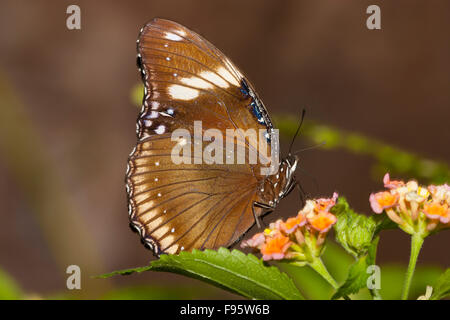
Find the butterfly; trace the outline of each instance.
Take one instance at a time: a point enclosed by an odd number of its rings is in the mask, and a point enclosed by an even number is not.
[[[204,38],[180,24],[167,20],[156,18],[141,28],[137,43],[137,63],[144,85],[143,105],[137,120],[137,144],[129,156],[126,177],[126,188],[128,200],[128,210],[131,228],[140,234],[141,242],[158,256],[163,253],[176,254],[184,250],[229,247],[236,243],[256,222],[259,226],[260,217],[274,210],[280,200],[290,193],[297,184],[294,174],[299,158],[290,154],[280,162],[276,172],[269,175],[261,173],[262,164],[227,164],[187,163],[175,164],[171,158],[171,151],[178,142],[170,137],[175,130],[182,128],[192,133],[195,121],[201,121],[203,132],[213,128],[225,133],[227,129],[246,129],[265,130],[269,147],[273,148],[274,141],[270,140],[274,128],[266,108],[251,84],[231,60]],[[255,141],[249,138],[237,139],[246,150],[255,149]]]

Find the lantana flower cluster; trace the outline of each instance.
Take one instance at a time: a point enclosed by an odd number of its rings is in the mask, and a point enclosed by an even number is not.
[[[385,212],[391,220],[398,224],[404,231],[410,234],[420,234],[424,237],[433,232],[450,227],[450,186],[446,184],[440,185],[419,186],[417,182],[413,180],[407,182],[391,180],[389,174],[386,174],[383,179],[384,185],[387,190],[371,194],[369,200],[373,211],[378,214]]]
[[[272,223],[263,232],[255,234],[251,239],[242,242],[241,247],[250,247],[261,253],[264,261],[271,260],[291,259],[301,263],[306,263],[311,262],[316,258],[320,256],[323,250],[327,233],[336,222],[337,220],[336,216],[330,213],[330,209],[336,204],[338,194],[334,193],[332,198],[324,198],[312,200],[307,200],[303,209],[299,211],[297,215],[284,221],[280,219]]]

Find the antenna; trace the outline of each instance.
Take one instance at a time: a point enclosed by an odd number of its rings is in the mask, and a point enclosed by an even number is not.
[[[302,114],[300,122],[297,128],[290,145],[288,154],[291,154],[291,152],[294,142],[300,131],[301,127],[302,126],[306,111],[303,108],[302,113]]]
[[[307,147],[297,150],[294,152],[293,153],[293,154],[297,154],[305,151],[318,148],[323,146],[326,145],[326,141],[322,141],[321,143],[311,146]]]

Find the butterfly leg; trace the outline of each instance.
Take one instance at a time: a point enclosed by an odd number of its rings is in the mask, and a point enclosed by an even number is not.
[[[261,220],[259,217],[269,213],[272,212],[275,207],[270,205],[258,202],[253,202],[252,209],[253,215],[258,228],[261,228]],[[259,216],[257,216],[255,211],[255,207],[261,208],[263,209],[263,213]]]
[[[306,194],[299,182],[296,182],[296,186],[299,193],[300,200],[301,202],[301,206],[304,207],[305,203],[305,198]]]

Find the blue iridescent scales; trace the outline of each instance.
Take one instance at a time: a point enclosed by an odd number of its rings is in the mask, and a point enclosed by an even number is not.
[[[259,123],[263,124],[267,127],[266,138],[270,143],[270,129],[273,129],[273,126],[267,111],[265,107],[262,102],[253,90],[249,86],[244,77],[241,81],[241,87],[240,89],[243,95],[247,97],[250,96],[251,98],[251,102],[249,106],[251,111],[256,118]]]

